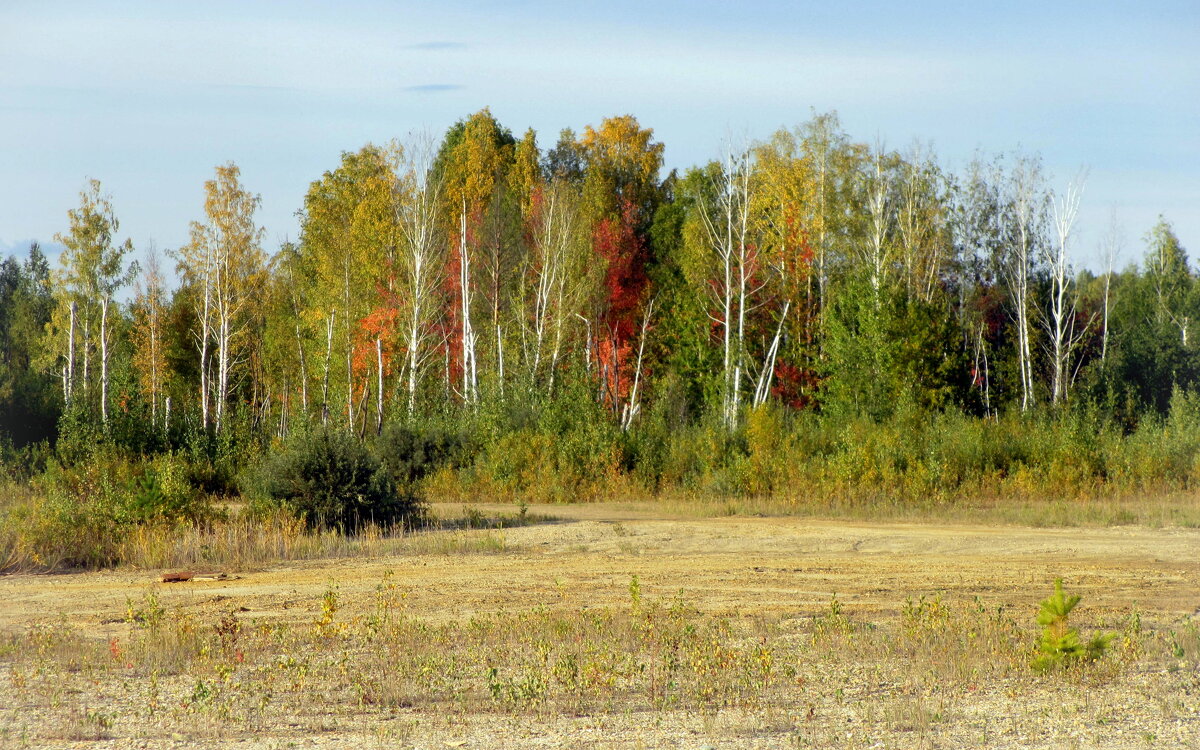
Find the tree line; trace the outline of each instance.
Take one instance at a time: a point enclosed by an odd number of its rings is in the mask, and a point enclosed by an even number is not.
[[[57,240],[65,248],[55,269],[35,243],[25,260],[10,258],[0,266],[0,426],[14,445],[54,439],[65,425],[89,425],[137,444],[165,445],[183,431],[281,436],[317,425],[362,436],[378,434],[390,423],[504,412],[511,425],[551,405],[580,420],[601,420],[617,431],[636,431],[650,409],[674,425],[707,421],[733,434],[756,408],[888,418],[901,406],[987,418],[1017,411],[1100,409],[1131,431],[1147,413],[1166,413],[1173,392],[1195,390],[1200,367],[1189,326],[1200,310],[1200,285],[1170,224],[1162,218],[1134,249],[1115,225],[1102,230],[1102,273],[1080,270],[1077,216],[1086,181],[1055,182],[1034,154],[980,157],[958,172],[945,169],[927,145],[898,150],[854,140],[830,112],[756,142],[728,143],[714,161],[664,175],[662,144],[632,116],[611,117],[543,148],[532,128],[518,138],[484,109],[453,125],[439,141],[425,134],[349,152],[308,187],[296,240],[266,249],[256,215],[260,202],[232,163],[216,167],[186,244],[163,253],[122,240],[114,202],[95,179],[87,183]],[[178,283],[168,288],[165,263],[174,263]]]

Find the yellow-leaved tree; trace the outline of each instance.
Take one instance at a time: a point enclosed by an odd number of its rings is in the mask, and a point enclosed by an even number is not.
[[[204,222],[192,222],[190,242],[178,251],[178,270],[184,283],[194,287],[193,310],[196,326],[192,333],[199,353],[200,386],[199,391],[203,426],[213,424],[218,432],[224,429],[231,389],[248,360],[249,350],[257,343],[250,335],[252,321],[257,313],[265,271],[265,255],[261,248],[262,229],[255,222],[255,213],[262,200],[242,187],[238,165],[231,162],[216,168],[215,178],[205,182]]]
[[[357,152],[343,152],[340,166],[312,183],[305,198],[301,226],[300,250],[310,285],[303,314],[309,324],[323,329],[326,346],[322,376],[322,420],[328,421],[334,401],[344,404],[343,416],[346,429],[353,429],[358,417],[365,418],[365,401],[373,390],[382,410],[382,387],[370,389],[371,373],[380,384],[385,373],[380,365],[385,337],[390,343],[393,333],[386,327],[369,330],[368,321],[393,283],[389,270],[394,267],[402,238],[394,207],[397,186],[396,163],[399,156],[398,146],[380,147],[368,144]],[[330,384],[336,344],[341,378]]]
[[[499,382],[503,382],[503,337],[500,318],[502,300],[500,279],[512,264],[511,242],[503,236],[506,210],[507,175],[513,161],[515,141],[510,132],[499,124],[487,107],[451,127],[444,139],[434,165],[435,178],[441,183],[443,202],[443,230],[449,242],[450,310],[453,358],[448,358],[448,367],[459,369],[456,379],[447,371],[447,382],[453,380],[461,383],[460,397],[467,403],[475,403],[479,395],[479,337],[476,328],[477,291],[481,290],[490,313],[494,337],[492,356]]]

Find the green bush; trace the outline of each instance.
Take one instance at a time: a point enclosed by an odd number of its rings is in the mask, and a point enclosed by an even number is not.
[[[457,466],[465,452],[464,439],[458,434],[445,430],[433,428],[422,430],[395,423],[388,426],[377,441],[376,450],[383,468],[400,488],[407,489],[442,467],[450,465]]]
[[[145,462],[140,475],[135,475],[126,481],[119,511],[119,520],[136,523],[144,523],[162,520],[181,520],[198,521],[215,514],[205,495],[189,482],[187,463],[173,454],[163,454]]]
[[[352,532],[367,523],[387,524],[411,522],[418,513],[420,505],[417,497],[409,491],[399,492],[389,473],[359,440],[340,432],[324,430],[298,437],[280,453],[268,459],[260,466],[255,487],[248,488],[250,493],[297,514],[312,528],[338,528]]]

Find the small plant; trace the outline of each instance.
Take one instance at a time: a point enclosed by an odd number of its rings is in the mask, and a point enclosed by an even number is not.
[[[336,614],[341,607],[339,591],[335,585],[331,585],[324,593],[322,599],[322,609],[321,616],[316,623],[320,635],[328,637],[336,634],[341,629],[334,625]]]
[[[211,515],[211,510],[185,476],[187,467],[180,458],[167,454],[145,463],[140,474],[130,478],[124,485],[124,504],[118,510],[118,519],[124,522],[141,524],[159,520],[189,519],[195,521]]]
[[[131,598],[127,597],[126,602],[126,622],[130,624],[137,624],[143,627],[156,628],[162,624],[167,611],[160,603],[155,591],[150,591],[143,596],[142,606],[138,606]]]
[[[814,642],[824,637],[840,636],[844,637],[852,634],[854,629],[848,617],[844,614],[842,605],[835,592],[831,598],[827,612],[818,614],[813,616],[814,623],[813,634]]]
[[[1082,598],[1077,595],[1065,595],[1061,579],[1056,579],[1054,594],[1041,602],[1037,623],[1043,627],[1032,666],[1039,671],[1048,671],[1056,668],[1073,666],[1082,663],[1090,663],[1100,659],[1116,635],[1111,633],[1097,633],[1086,643],[1082,642],[1077,629],[1069,625],[1069,616]]]
[[[197,709],[211,704],[216,695],[215,688],[200,678],[196,683],[191,695],[187,701],[190,706]]]
[[[472,529],[483,529],[488,527],[488,520],[484,513],[479,509],[473,506],[468,506],[464,511],[464,522],[467,528]]]

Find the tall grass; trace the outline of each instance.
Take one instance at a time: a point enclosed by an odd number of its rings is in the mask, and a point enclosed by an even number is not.
[[[202,520],[184,519],[136,524],[117,524],[104,515],[81,507],[69,509],[27,486],[0,486],[0,572],[33,572],[126,565],[139,568],[220,567],[243,569],[276,561],[348,557],[373,557],[398,554],[443,554],[504,552],[507,548],[503,528],[547,519],[543,516],[513,514],[492,518],[474,514],[460,521],[427,517],[420,527],[367,525],[351,535],[336,529],[312,530],[300,519],[283,512],[264,513],[234,512]]]

